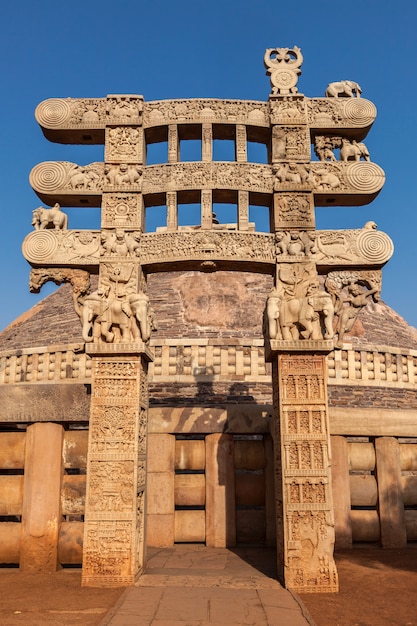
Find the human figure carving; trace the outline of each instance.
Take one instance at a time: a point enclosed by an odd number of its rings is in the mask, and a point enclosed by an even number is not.
[[[347,307],[340,309],[337,327],[338,341],[340,347],[343,343],[344,335],[351,330],[361,310],[366,306],[368,301],[367,298],[372,296],[375,302],[379,300],[379,290],[377,287],[367,290],[363,286],[362,288],[356,283],[350,283],[347,288],[348,290],[348,297],[341,300],[341,304],[348,303]]]
[[[362,91],[360,87],[356,82],[348,80],[342,80],[344,81],[334,82],[329,84],[325,92],[325,97],[354,97],[355,95],[359,98]]]
[[[59,203],[57,203],[51,208],[39,207],[32,212],[32,224],[36,230],[51,228],[63,230],[67,230],[68,224],[68,216],[62,211]]]

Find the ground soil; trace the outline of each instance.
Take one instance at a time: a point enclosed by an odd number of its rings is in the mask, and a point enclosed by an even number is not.
[[[363,546],[350,551],[336,554],[340,590],[338,594],[299,595],[318,626],[417,626],[417,545],[403,550],[392,550]]]
[[[341,591],[337,594],[312,594],[300,596],[317,626],[417,626],[417,546],[402,550],[386,550],[364,546],[351,551],[337,554],[336,558]],[[62,570],[50,575],[26,575],[15,569],[0,569],[0,626],[79,626],[97,626],[122,593],[122,589],[104,589],[80,588],[81,572],[77,570]]]

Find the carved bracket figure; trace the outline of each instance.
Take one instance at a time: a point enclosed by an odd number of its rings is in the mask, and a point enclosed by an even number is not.
[[[325,94],[326,97],[354,97],[355,95],[359,98],[362,91],[360,87],[356,82],[348,80],[344,80],[342,81],[330,83],[326,89]]]
[[[62,211],[59,203],[57,203],[51,208],[39,207],[32,212],[32,224],[36,230],[48,229],[67,230],[68,226],[68,216]]]
[[[380,299],[381,283],[381,273],[379,269],[373,272],[353,271],[348,271],[330,272],[325,281],[325,286],[327,290],[331,295],[335,311],[336,323],[336,333],[339,337],[335,347],[342,347],[344,335],[352,330],[353,326],[361,311],[369,302],[368,298],[372,297],[373,301],[377,303]],[[369,222],[363,227],[372,229],[376,226],[374,222]]]

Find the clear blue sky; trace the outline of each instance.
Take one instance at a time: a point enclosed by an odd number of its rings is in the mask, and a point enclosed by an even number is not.
[[[411,324],[417,327],[417,295],[415,273],[417,269],[417,220],[414,182],[417,178],[417,78],[417,5],[414,1],[370,0],[300,0],[296,2],[282,2],[215,0],[204,2],[181,0],[119,0],[115,2],[88,0],[21,2],[7,2],[2,9],[0,36],[3,94],[0,104],[2,154],[0,172],[2,193],[0,330],[53,289],[46,286],[38,296],[28,293],[29,266],[21,254],[21,243],[31,228],[31,211],[41,204],[28,182],[29,171],[40,161],[66,160],[84,164],[104,159],[102,146],[65,146],[47,142],[35,121],[33,112],[40,101],[52,97],[102,97],[112,93],[139,93],[147,100],[196,97],[267,100],[271,88],[262,63],[265,48],[299,46],[305,56],[298,90],[310,97],[322,96],[329,82],[348,78],[360,83],[364,97],[374,102],[378,110],[377,119],[366,141],[372,160],[384,168],[387,179],[384,189],[372,204],[357,208],[323,208],[317,210],[317,228],[359,228],[371,219],[394,240],[395,255],[384,269],[382,298]],[[70,228],[86,228],[98,218],[89,209],[69,209]]]

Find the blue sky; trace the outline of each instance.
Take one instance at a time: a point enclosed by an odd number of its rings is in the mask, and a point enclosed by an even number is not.
[[[359,228],[371,219],[394,240],[395,255],[384,269],[382,298],[411,324],[417,327],[417,293],[415,275],[417,268],[417,216],[414,184],[417,178],[417,85],[415,68],[417,60],[417,3],[410,1],[369,0],[301,0],[297,2],[213,0],[209,2],[120,0],[116,2],[89,0],[62,2],[20,0],[3,6],[0,30],[0,51],[3,94],[0,103],[2,154],[0,173],[3,205],[0,234],[1,286],[0,330],[56,287],[46,285],[39,296],[28,293],[29,266],[20,253],[22,240],[31,230],[31,211],[41,203],[27,181],[30,171],[39,161],[66,160],[84,164],[104,159],[102,146],[66,146],[48,142],[34,120],[36,104],[49,97],[100,97],[117,93],[141,93],[146,100],[197,97],[267,100],[271,88],[262,63],[265,48],[299,46],[305,56],[298,89],[308,97],[322,96],[328,83],[346,78],[360,83],[364,97],[374,102],[379,113],[366,141],[372,160],[384,169],[388,180],[375,202],[365,207],[317,208],[317,228]],[[98,209],[68,209],[70,228],[87,228],[98,223]]]

